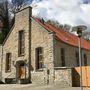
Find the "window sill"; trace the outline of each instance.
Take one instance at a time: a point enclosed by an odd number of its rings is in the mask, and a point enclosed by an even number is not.
[[[26,55],[24,54],[20,54],[22,55],[18,55],[18,57],[22,57]]]
[[[36,69],[36,72],[42,72],[44,70],[42,69]]]
[[[6,73],[10,73],[12,71],[10,70],[6,71],[4,72]]]

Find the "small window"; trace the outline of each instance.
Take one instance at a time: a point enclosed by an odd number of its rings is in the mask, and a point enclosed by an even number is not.
[[[11,53],[6,53],[6,72],[10,72],[11,70]]]
[[[42,47],[38,47],[37,49],[36,47],[36,69],[42,69],[43,67],[43,48]]]
[[[77,66],[79,66],[79,54],[80,53],[76,52],[76,58]]]
[[[24,30],[20,30],[22,31],[19,31],[19,37],[18,41],[19,39],[18,46],[18,54],[19,56],[23,56],[25,52],[25,37]]]
[[[84,54],[84,65],[87,66],[87,56],[88,55]]]
[[[61,65],[64,66],[65,66],[65,52],[64,48],[61,48]]]

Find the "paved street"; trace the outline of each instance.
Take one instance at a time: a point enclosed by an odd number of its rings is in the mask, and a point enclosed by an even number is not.
[[[27,84],[28,85],[22,84],[24,85],[16,84],[12,84],[10,85],[0,85],[0,90],[80,90],[80,88],[78,87],[73,87],[61,88],[58,84],[57,86],[55,85],[41,85]],[[84,90],[90,90],[90,88],[84,88]]]

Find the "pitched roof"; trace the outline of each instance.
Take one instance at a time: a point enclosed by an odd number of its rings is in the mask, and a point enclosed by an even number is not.
[[[70,33],[63,30],[59,28],[57,28],[45,22],[44,23],[39,19],[33,17],[36,22],[37,22],[47,30],[51,32],[54,32],[56,37],[61,41],[68,44],[73,46],[78,47],[78,37],[73,34]],[[81,47],[85,49],[90,50],[90,43],[85,40],[86,39],[81,39]]]

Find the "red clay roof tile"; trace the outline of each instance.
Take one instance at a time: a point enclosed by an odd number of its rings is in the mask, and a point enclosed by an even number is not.
[[[55,27],[45,22],[46,23],[42,23],[41,20],[33,17],[35,21],[39,23],[41,25],[47,30],[51,32],[54,32],[57,38],[61,41],[63,41],[63,42],[68,44],[74,46],[78,47],[78,37],[73,34],[70,33]],[[90,50],[90,43],[85,40],[86,39],[81,39],[81,47],[85,49]]]

